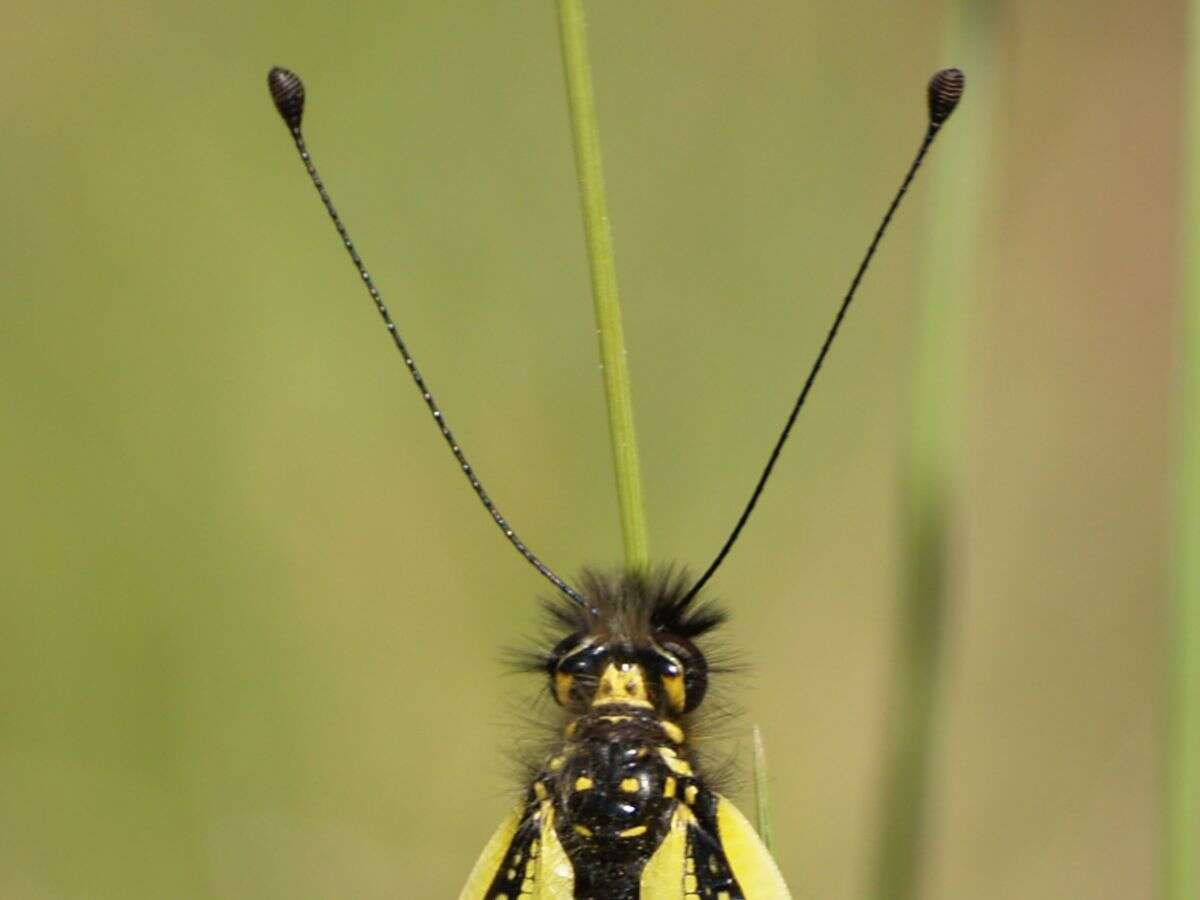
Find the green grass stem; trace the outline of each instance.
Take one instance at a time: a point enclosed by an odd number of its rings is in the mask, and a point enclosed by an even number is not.
[[[955,4],[948,20],[945,64],[960,66],[966,74],[966,96],[929,163],[931,196],[923,242],[925,246],[910,427],[902,468],[901,580],[880,789],[878,842],[872,893],[879,900],[911,900],[919,896],[943,647],[952,565],[956,469],[963,426],[967,309],[983,280],[979,274],[982,216],[980,168],[988,158],[988,125],[991,119],[987,51],[990,30],[988,0],[964,0]]]
[[[1175,438],[1173,484],[1175,535],[1172,560],[1167,687],[1166,769],[1165,773],[1162,900],[1194,900],[1200,893],[1196,860],[1200,850],[1200,2],[1188,4],[1185,91],[1184,199],[1182,233],[1183,294],[1179,303],[1176,375]]]
[[[645,569],[649,560],[647,525],[633,415],[630,384],[617,285],[611,230],[606,202],[593,89],[582,0],[558,0],[561,45],[584,222],[610,434],[614,461],[625,561],[630,569]]]
[[[770,788],[764,740],[759,727],[756,723],[753,727],[753,774],[755,797],[757,830],[767,850],[773,853],[773,838]]]

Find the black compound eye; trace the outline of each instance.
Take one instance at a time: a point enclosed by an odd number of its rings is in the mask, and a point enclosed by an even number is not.
[[[547,661],[553,695],[560,705],[569,706],[579,699],[577,695],[581,680],[585,688],[599,677],[600,667],[608,657],[609,649],[605,643],[589,639],[581,633],[567,637],[557,645]]]
[[[605,643],[595,643],[590,645],[586,645],[570,651],[561,658],[558,664],[558,671],[574,676],[598,676],[601,665],[609,654],[609,649]]]
[[[640,662],[647,672],[664,679],[679,678],[684,674],[684,667],[681,660],[671,651],[658,644],[651,649],[643,651],[640,656]]]
[[[579,645],[583,637],[582,633],[577,632],[569,635],[558,642],[551,651],[546,660],[546,666],[548,674],[553,675],[558,669],[559,665],[563,658]]]

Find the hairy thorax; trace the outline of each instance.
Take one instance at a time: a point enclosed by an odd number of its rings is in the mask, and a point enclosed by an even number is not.
[[[556,831],[569,857],[584,863],[576,871],[596,871],[611,881],[639,875],[641,861],[647,859],[665,836],[680,798],[696,794],[692,767],[682,755],[679,728],[642,710],[614,708],[602,712],[592,712],[575,721],[560,753],[549,760],[541,782],[554,803]]]

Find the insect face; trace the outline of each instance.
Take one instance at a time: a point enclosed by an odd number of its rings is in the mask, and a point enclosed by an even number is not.
[[[708,668],[706,659],[691,641],[675,635],[658,634],[639,644],[602,635],[574,633],[560,641],[547,660],[552,694],[559,705],[576,713],[604,706],[622,706],[651,710],[660,715],[690,713],[698,707],[706,692]]]

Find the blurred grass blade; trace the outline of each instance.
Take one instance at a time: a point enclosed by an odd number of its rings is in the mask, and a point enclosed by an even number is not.
[[[901,569],[893,670],[885,731],[879,805],[879,829],[872,894],[879,900],[909,900],[918,896],[925,839],[930,763],[940,687],[939,678],[953,544],[955,469],[963,423],[967,313],[979,284],[980,231],[983,219],[980,172],[986,163],[992,99],[988,67],[991,2],[959,2],[949,16],[945,64],[962,67],[967,76],[968,95],[930,165],[931,200],[926,231],[911,420],[902,477]]]
[[[1183,295],[1180,299],[1176,349],[1175,466],[1173,485],[1175,529],[1170,616],[1167,632],[1169,654],[1165,777],[1162,894],[1164,900],[1194,900],[1200,893],[1195,856],[1200,852],[1200,627],[1200,2],[1189,3],[1186,59],[1184,203],[1182,229]]]
[[[767,850],[773,853],[773,835],[771,823],[771,804],[770,789],[764,741],[759,727],[756,723],[753,727],[753,771],[755,795],[757,831]]]
[[[638,452],[635,435],[630,384],[623,333],[610,225],[607,210],[591,73],[582,0],[558,0],[561,45],[587,245],[614,464],[626,565],[632,569],[645,569],[648,564],[648,538]]]

